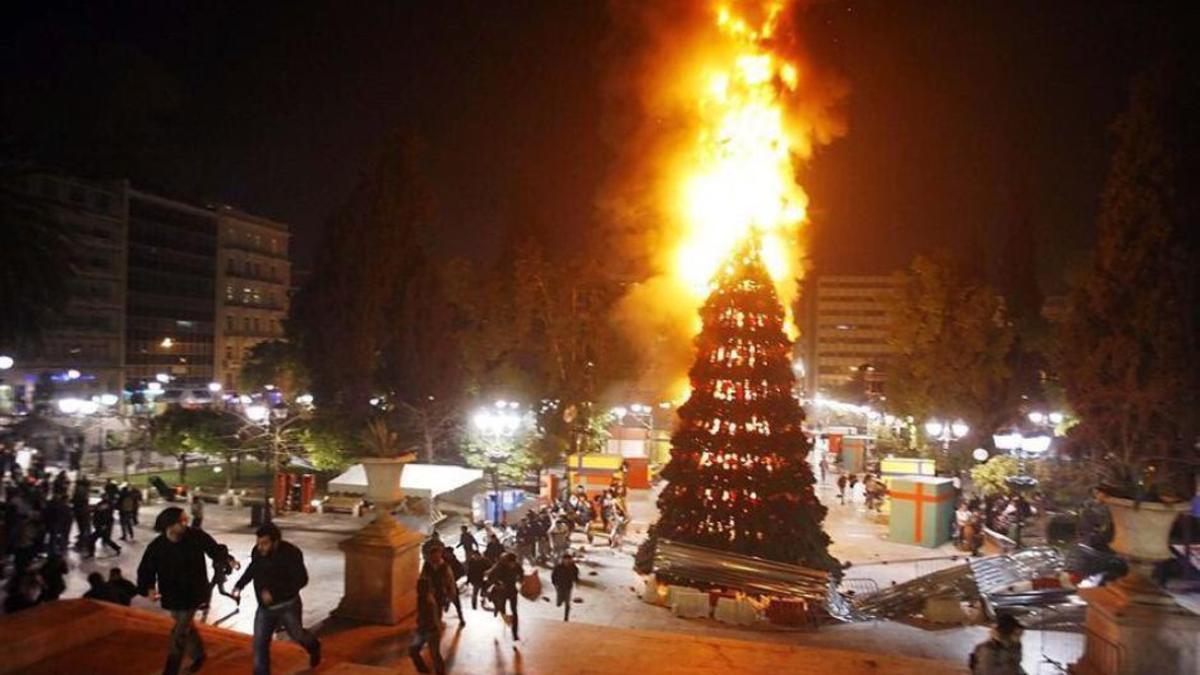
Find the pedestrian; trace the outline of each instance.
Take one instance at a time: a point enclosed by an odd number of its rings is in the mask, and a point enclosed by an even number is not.
[[[161,512],[156,520],[154,530],[160,534],[147,546],[138,569],[137,584],[139,595],[148,596],[153,601],[161,601],[162,607],[169,611],[174,621],[167,660],[163,671],[164,675],[177,675],[186,650],[192,655],[191,671],[196,672],[205,660],[204,646],[194,623],[195,612],[209,601],[210,589],[204,557],[208,556],[217,564],[240,568],[240,563],[229,555],[227,547],[218,543],[206,532],[189,526],[188,516],[180,507],[168,507]]]
[[[89,557],[94,556],[96,540],[112,549],[115,555],[119,555],[122,548],[111,539],[114,524],[112,503],[107,497],[103,497],[94,508],[92,514],[92,542],[89,548]]]
[[[492,564],[477,550],[472,552],[466,563],[466,572],[467,580],[472,589],[472,609],[478,609],[478,600],[480,593],[484,590],[486,575]]]
[[[837,480],[839,504],[845,505],[845,493],[848,482],[847,474],[841,473]]]
[[[65,556],[69,545],[69,537],[72,520],[72,511],[65,494],[55,494],[52,500],[47,503],[43,512],[43,518],[49,538],[48,547],[51,554],[57,556]]]
[[[139,525],[139,521],[138,516],[141,504],[143,500],[143,494],[141,489],[131,486],[130,489],[130,494],[133,500],[132,517],[132,522],[134,526]]]
[[[505,550],[498,537],[494,533],[489,535],[488,542],[484,551],[484,557],[493,565],[497,563]]]
[[[998,617],[996,625],[988,639],[975,647],[969,658],[969,665],[972,675],[1024,675],[1025,672],[1021,666],[1022,658],[1022,646],[1020,640],[1023,628],[1013,615],[1003,614]]]
[[[499,561],[487,572],[487,581],[490,587],[489,596],[493,601],[493,613],[498,613],[505,616],[506,621],[511,621],[513,640],[519,640],[519,625],[518,606],[519,588],[524,576],[522,565],[515,554],[511,552],[506,552],[501,556]],[[506,605],[511,611],[511,620],[506,612]]]
[[[112,588],[101,573],[94,571],[88,575],[87,579],[90,589],[82,595],[86,599],[88,599],[115,604],[123,604],[120,601],[116,591]]]
[[[195,529],[203,529],[203,522],[205,507],[204,501],[199,495],[200,490],[198,486],[193,494],[190,508],[192,520],[192,527]]]
[[[418,577],[416,588],[417,600],[417,624],[409,650],[409,654],[417,671],[423,673],[431,672],[420,652],[428,645],[435,674],[445,673],[445,667],[440,651],[440,641],[444,626],[442,620],[442,610],[436,590],[441,582],[435,577],[431,577],[423,572]]]
[[[121,487],[118,499],[118,512],[121,531],[121,541],[134,541],[134,517],[136,510],[134,495],[135,489],[130,486],[126,483]]]
[[[570,552],[565,552],[552,570],[551,581],[556,590],[556,606],[564,606],[564,622],[569,621],[569,617],[572,598],[573,588],[579,580],[579,570]]]
[[[461,603],[457,590],[457,586],[452,568],[446,559],[447,548],[438,541],[427,549],[421,574],[429,577],[437,582],[434,591],[442,611],[446,611],[450,605],[454,605],[461,625],[465,625],[465,620],[462,612]]]
[[[855,503],[855,489],[859,481],[857,474],[851,473],[848,478],[847,487],[849,494],[850,503]]]
[[[232,595],[240,601],[242,589],[252,581],[258,601],[254,622],[253,647],[255,675],[265,675],[270,672],[270,644],[277,627],[281,626],[295,642],[299,643],[309,654],[310,668],[315,668],[321,660],[321,645],[318,639],[302,625],[300,590],[308,584],[308,576],[301,550],[290,542],[283,540],[280,529],[272,522],[260,526],[256,532],[257,541],[251,552],[251,561],[235,585]]]
[[[571,529],[565,518],[558,518],[550,532],[550,537],[553,556],[559,557],[568,550],[569,546],[570,531]]]
[[[137,588],[135,584],[124,577],[121,569],[116,566],[110,569],[108,582],[117,595],[119,603],[126,606],[130,606],[133,597],[137,595]]]
[[[827,474],[828,468],[828,464],[827,457],[823,453],[820,459],[819,466],[820,480],[822,485],[826,483]]]
[[[472,554],[478,549],[478,542],[469,530],[468,526],[464,524],[460,529],[459,541],[456,548],[463,548],[464,559],[470,559]]]
[[[89,481],[85,476],[76,480],[72,497],[72,509],[77,531],[75,546],[77,551],[87,554],[92,544],[91,527],[91,513],[90,508]]]
[[[4,602],[4,610],[6,614],[11,614],[40,604],[41,588],[37,575],[30,571],[19,572],[10,584],[10,590]]]
[[[68,572],[68,568],[65,559],[56,555],[51,555],[42,563],[39,573],[42,589],[40,598],[41,602],[57,600],[66,589],[65,577]]]

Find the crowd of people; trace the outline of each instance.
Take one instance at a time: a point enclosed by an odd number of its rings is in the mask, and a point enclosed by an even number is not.
[[[142,497],[141,491],[127,484],[118,485],[110,479],[99,486],[99,498],[93,503],[91,480],[81,472],[48,467],[36,454],[26,470],[16,461],[13,447],[6,444],[0,451],[0,482],[3,486],[3,501],[0,505],[0,576],[5,578],[5,610],[11,612],[57,599],[65,589],[68,550],[74,550],[83,559],[95,558],[98,552],[110,551],[110,557],[119,556],[123,548],[114,539],[114,529],[119,527],[120,542],[133,541]],[[114,568],[107,579],[98,572],[94,573],[99,579],[88,579],[94,589],[122,576],[119,568]],[[106,598],[122,598],[126,594],[106,589],[95,593]]]
[[[611,546],[618,547],[627,521],[623,492],[616,484],[591,499],[582,486],[552,504],[528,512],[511,528],[486,525],[473,532],[468,525],[461,525],[457,543],[448,545],[436,530],[422,547],[423,563],[416,587],[418,602],[417,627],[409,648],[410,656],[418,672],[444,672],[444,662],[440,650],[440,641],[445,629],[444,615],[453,607],[457,615],[459,630],[466,626],[460,594],[470,592],[472,609],[483,609],[503,618],[515,641],[520,639],[519,597],[534,599],[541,594],[541,582],[536,570],[538,566],[551,568],[550,581],[555,591],[555,606],[563,608],[563,621],[569,621],[575,590],[580,578],[580,570],[570,544],[572,533],[583,532],[591,542],[597,529],[608,534]],[[427,650],[430,660],[428,664],[423,655]],[[457,557],[460,548],[464,559]],[[526,574],[527,565],[534,571]]]

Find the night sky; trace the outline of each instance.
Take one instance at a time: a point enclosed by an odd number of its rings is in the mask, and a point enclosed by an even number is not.
[[[188,199],[222,201],[293,224],[299,262],[308,261],[320,226],[394,131],[422,139],[421,166],[436,199],[438,247],[447,254],[490,255],[513,228],[554,235],[569,245],[571,232],[595,225],[594,203],[616,156],[604,121],[623,105],[604,94],[613,50],[619,48],[608,4],[578,1],[538,2],[97,2],[35,2],[7,17],[3,28],[4,144],[18,153],[35,153],[79,173],[129,175],[136,184]],[[804,37],[817,63],[849,81],[848,134],[818,153],[801,178],[812,199],[818,265],[832,270],[889,270],[931,246],[962,247],[970,236],[990,241],[1013,222],[1028,218],[1037,234],[1045,275],[1051,283],[1087,248],[1112,141],[1106,129],[1124,104],[1129,78],[1189,30],[1182,11],[1107,2],[919,2],[819,2],[804,15]]]

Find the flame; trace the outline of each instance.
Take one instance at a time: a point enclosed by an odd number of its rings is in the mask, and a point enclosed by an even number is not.
[[[798,146],[797,131],[789,127],[785,105],[800,83],[798,66],[770,50],[784,4],[771,1],[760,8],[761,22],[754,24],[727,5],[716,6],[713,18],[724,45],[715,59],[706,59],[701,81],[707,83],[696,90],[694,103],[699,123],[676,180],[679,193],[675,209],[684,230],[675,254],[673,274],[697,301],[708,295],[713,274],[738,243],[755,230],[762,239],[764,262],[784,297],[789,297],[798,258],[797,231],[806,216],[807,197],[795,181],[794,155]]]
[[[613,317],[640,345],[645,368],[639,387],[673,399],[687,388],[679,385],[694,357],[691,340],[702,327],[696,311],[710,292],[714,273],[746,236],[759,235],[763,258],[787,314],[785,327],[795,337],[791,307],[803,269],[802,228],[808,213],[808,197],[797,182],[798,171],[817,145],[828,143],[844,132],[839,105],[846,93],[846,86],[803,59],[793,22],[797,15],[793,0],[662,1],[617,3],[619,20],[629,19],[628,32],[641,41],[612,84],[615,91],[632,93],[639,124],[626,134],[619,169],[601,202],[624,239],[615,244],[633,260],[646,260],[654,270],[651,277],[630,287]]]

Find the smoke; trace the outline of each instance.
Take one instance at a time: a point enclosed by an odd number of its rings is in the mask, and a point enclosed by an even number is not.
[[[678,276],[675,259],[690,226],[681,203],[681,180],[695,161],[697,140],[712,124],[701,99],[713,73],[725,70],[746,50],[746,42],[734,39],[717,25],[718,10],[724,8],[751,27],[762,26],[772,11],[778,12],[772,33],[754,43],[763,51],[794,65],[798,74],[794,87],[776,87],[787,133],[792,182],[817,149],[847,132],[840,106],[849,92],[843,80],[818,68],[802,49],[797,23],[804,9],[799,3],[758,1],[724,2],[618,0],[612,4],[614,38],[608,45],[606,63],[612,64],[606,86],[605,136],[616,151],[611,173],[599,197],[599,211],[609,231],[614,254],[624,263],[617,273],[635,281],[615,309],[612,319],[631,339],[642,359],[640,390],[672,399],[686,392],[685,377],[693,357],[692,339],[700,326],[696,310],[704,300]],[[794,298],[797,280],[803,275],[804,227],[786,230],[787,273],[776,284],[786,308]],[[801,208],[806,207],[806,197],[796,189]]]

